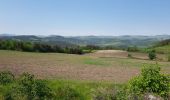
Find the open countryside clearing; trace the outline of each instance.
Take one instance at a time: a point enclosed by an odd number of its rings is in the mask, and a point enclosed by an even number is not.
[[[27,72],[31,73],[35,75],[39,78],[58,79],[80,80],[91,81],[106,81],[118,83],[122,83],[126,82],[133,77],[139,74],[140,72],[141,67],[147,64],[155,64],[155,61],[153,61],[147,60],[147,54],[141,53],[131,53],[135,58],[127,58],[128,52],[119,50],[103,50],[97,51],[93,53],[82,55],[65,54],[59,53],[38,53],[24,52],[12,51],[0,50],[0,70],[9,70],[13,72],[14,74],[19,75],[23,73],[23,72]],[[170,67],[170,63],[165,61],[160,61],[157,63],[161,66],[163,74],[164,73],[169,73]],[[160,55],[160,57],[164,57],[166,55]]]

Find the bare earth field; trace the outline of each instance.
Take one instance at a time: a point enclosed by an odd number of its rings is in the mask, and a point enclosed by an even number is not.
[[[82,55],[78,55],[53,53],[31,53],[27,52],[9,51],[0,50],[0,70],[9,70],[18,75],[24,72],[28,72],[33,74],[40,78],[57,79],[81,80],[90,81],[110,81],[118,83],[126,82],[127,81],[134,76],[138,75],[140,72],[140,68],[145,65],[148,64],[155,64],[155,61],[151,61],[147,60],[147,54],[141,53],[132,53],[132,55],[140,59],[131,59],[127,57],[128,53],[126,51],[114,50],[106,50],[98,51],[94,53]],[[170,73],[170,62],[158,62],[158,64],[162,67],[163,73]]]

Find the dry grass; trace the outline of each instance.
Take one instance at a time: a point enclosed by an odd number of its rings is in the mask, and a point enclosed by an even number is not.
[[[37,77],[42,78],[49,78],[54,79],[59,78],[63,79],[78,80],[99,81],[111,81],[119,83],[121,82],[125,82],[127,81],[134,76],[138,75],[139,73],[140,68],[142,65],[150,63],[151,64],[155,63],[156,62],[152,61],[137,59],[130,59],[125,57],[127,56],[122,56],[127,54],[127,52],[121,51],[115,52],[117,51],[111,52],[112,51],[106,52],[102,51],[93,54],[81,55],[62,54],[54,53],[30,53],[26,52],[8,51],[2,51],[1,49],[0,54],[0,70],[10,70],[16,74],[17,75],[18,75],[24,72],[29,72],[36,75]],[[168,62],[162,62],[158,63],[163,67],[164,72],[165,72],[169,73],[170,69],[170,63]],[[106,55],[113,55],[108,57]],[[108,52],[109,54],[106,53]]]
[[[93,53],[88,54],[88,55],[98,57],[114,57],[123,58],[127,58],[128,54],[128,52],[120,50],[101,50],[97,51]]]

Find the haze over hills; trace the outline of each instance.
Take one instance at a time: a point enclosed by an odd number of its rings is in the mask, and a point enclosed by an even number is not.
[[[83,45],[89,45],[106,46],[110,46],[121,47],[125,48],[130,46],[147,47],[153,45],[153,44],[158,42],[162,40],[169,39],[170,39],[170,35],[161,35],[149,36],[135,35],[131,35],[113,36],[63,36],[53,35],[45,36],[27,35],[22,35],[4,34],[0,34],[0,39],[3,40],[14,40],[23,41],[40,42],[50,44],[55,44],[65,46]]]

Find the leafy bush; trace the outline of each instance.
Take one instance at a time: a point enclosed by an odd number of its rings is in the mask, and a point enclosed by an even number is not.
[[[153,50],[149,52],[148,56],[150,60],[152,60],[156,59],[156,54],[155,50]]]
[[[168,76],[160,74],[160,67],[156,65],[155,66],[151,65],[149,66],[147,66],[143,68],[140,76],[136,77],[129,82],[129,89],[132,94],[138,95],[146,93],[154,93],[163,97],[166,98],[168,97],[168,94],[170,90],[170,78]]]
[[[26,94],[25,96],[22,92],[21,92],[17,86],[12,87],[6,94],[5,92],[4,99],[5,100],[27,100]]]
[[[25,74],[21,75],[19,82],[19,90],[27,96],[27,99],[32,100],[35,96],[36,95],[35,92],[34,88],[34,84],[35,78],[34,80],[34,75],[29,74],[27,73],[23,73]]]
[[[69,86],[62,86],[58,88],[56,92],[56,99],[59,100],[84,100],[84,97],[78,92],[73,88]]]
[[[51,89],[48,87],[46,82],[42,80],[37,80],[36,79],[35,84],[34,86],[37,98],[41,100],[46,99],[50,99],[54,97],[54,95]]]
[[[26,94],[28,99],[29,100],[31,100],[35,98],[42,100],[43,99],[47,99],[48,97],[48,99],[52,97],[52,92],[50,88],[49,88],[45,82],[46,81],[38,80],[37,80],[33,77],[35,76],[27,73],[24,73],[21,77],[20,81],[19,82],[20,87],[20,91],[22,91],[22,93]]]
[[[7,71],[3,71],[5,72],[0,72],[0,84],[5,84],[12,83],[14,80],[14,76],[11,72]]]
[[[35,76],[27,73],[24,73],[17,82],[19,83],[15,85],[17,86],[12,87],[12,89],[8,92],[4,96],[6,100],[51,100],[53,98],[53,94],[52,91],[47,85],[45,81],[35,79],[34,77]]]

